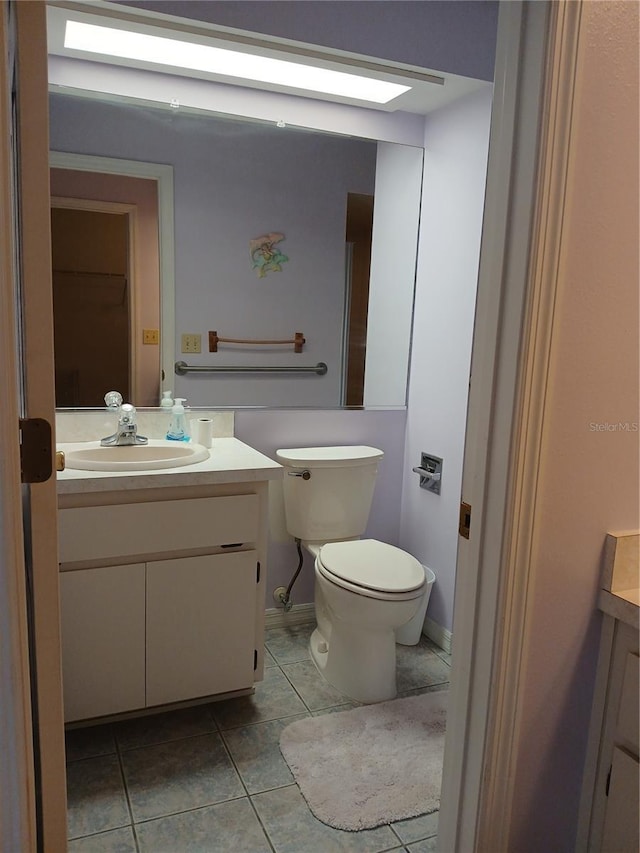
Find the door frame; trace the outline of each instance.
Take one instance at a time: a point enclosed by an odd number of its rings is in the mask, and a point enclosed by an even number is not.
[[[515,0],[500,5],[493,101],[502,108],[492,114],[467,418],[461,500],[471,505],[470,539],[458,538],[453,625],[454,644],[439,826],[439,842],[446,851],[470,851],[476,849],[486,765],[486,745],[494,722],[490,717],[492,690],[503,674],[494,669],[495,646],[502,627],[500,593],[505,567],[502,563],[503,543],[508,540],[511,445],[515,439],[518,369],[524,304],[526,299],[528,251],[532,231],[537,138],[529,129],[540,125],[540,99],[549,5],[546,0],[529,4]]]
[[[0,411],[0,433],[3,437],[0,447],[0,709],[0,753],[3,757],[0,768],[0,849],[32,851],[36,846],[36,819],[33,740],[24,550],[21,501],[19,432],[16,427],[19,418],[18,385],[19,368],[15,322],[16,307],[14,249],[11,137],[10,69],[3,60],[14,55],[13,33],[7,5],[0,4],[0,94],[0,358],[4,367],[4,399]]]
[[[454,620],[455,645],[445,754],[438,848],[449,851],[508,851],[512,816],[514,764],[518,747],[522,673],[530,590],[535,583],[532,548],[539,456],[542,436],[570,154],[572,107],[577,81],[577,62],[582,2],[569,3],[543,2],[500,4],[495,97],[503,106],[503,122],[492,122],[492,126],[463,473],[462,500],[472,505],[470,539],[459,539]]]
[[[12,204],[3,220],[3,266],[8,262],[4,255],[17,241],[16,264],[3,286],[3,343],[15,346],[10,362],[15,368],[5,387],[3,419],[9,411],[15,419],[12,424],[4,424],[3,447],[6,441],[10,451],[1,472],[2,495],[10,496],[21,513],[21,531],[11,530],[15,539],[2,548],[11,561],[1,567],[4,579],[12,580],[13,666],[20,687],[8,696],[18,716],[13,722],[17,743],[25,750],[19,758],[20,790],[9,765],[0,761],[0,791],[8,791],[14,793],[14,806],[20,811],[9,820],[21,840],[6,849],[61,851],[66,849],[66,783],[61,663],[57,545],[57,501],[55,477],[22,486],[16,444],[20,435],[18,416],[41,419],[49,424],[55,441],[55,417],[49,197],[47,44],[45,8],[42,2],[2,2],[1,14],[16,25],[12,28],[14,68],[0,67],[0,83],[3,101],[1,150],[5,187],[11,187],[10,168],[15,170],[17,213]],[[28,664],[29,696],[25,696],[26,663],[17,628],[28,614],[29,659]],[[8,111],[7,98],[15,72],[15,120]],[[7,188],[0,202],[7,205]],[[27,730],[24,715],[32,716]],[[14,280],[21,286],[14,293]]]

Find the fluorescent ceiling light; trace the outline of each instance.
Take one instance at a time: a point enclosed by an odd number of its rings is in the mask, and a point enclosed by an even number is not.
[[[87,24],[69,20],[66,25],[64,48],[165,65],[307,90],[385,104],[412,88],[405,85],[374,79],[353,74],[199,44],[112,28]]]

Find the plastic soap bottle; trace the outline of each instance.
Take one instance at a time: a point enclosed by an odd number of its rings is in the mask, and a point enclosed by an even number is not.
[[[163,408],[172,408],[174,404],[172,397],[172,393],[169,389],[168,391],[163,391],[162,398],[159,405]]]
[[[169,426],[166,437],[169,440],[188,442],[190,438],[184,406],[185,398],[175,398],[174,404],[172,410]]]

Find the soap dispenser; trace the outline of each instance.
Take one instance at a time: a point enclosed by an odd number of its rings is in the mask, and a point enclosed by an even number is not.
[[[185,398],[175,398],[168,430],[166,437],[169,440],[188,442],[190,438],[184,406]]]
[[[172,408],[174,404],[172,397],[172,392],[169,390],[162,392],[162,398],[159,405],[163,408]]]

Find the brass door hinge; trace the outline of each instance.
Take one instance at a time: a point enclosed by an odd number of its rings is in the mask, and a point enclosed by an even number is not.
[[[472,508],[470,504],[461,501],[459,520],[459,535],[468,540],[470,535],[471,513]]]
[[[52,431],[49,422],[41,418],[19,419],[20,441],[21,483],[37,483],[44,482],[51,477],[53,468],[52,447]]]

